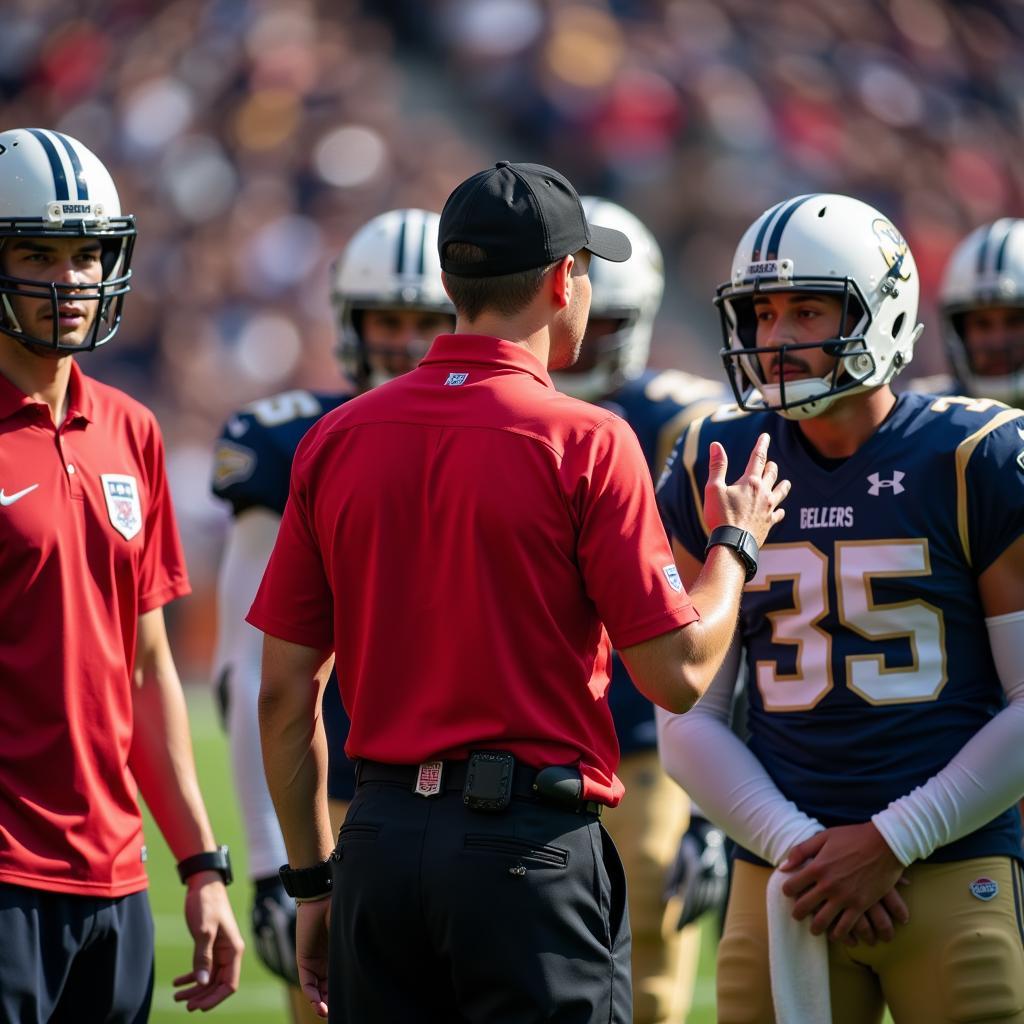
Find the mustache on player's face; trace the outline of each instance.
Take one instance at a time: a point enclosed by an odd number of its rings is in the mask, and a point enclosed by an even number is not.
[[[809,375],[811,370],[810,364],[798,356],[788,353],[778,353],[772,357],[769,368],[769,379],[776,379],[787,376]]]

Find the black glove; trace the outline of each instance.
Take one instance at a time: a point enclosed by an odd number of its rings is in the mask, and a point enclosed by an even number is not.
[[[667,902],[680,907],[675,927],[680,930],[698,919],[706,912],[723,908],[728,893],[729,877],[729,865],[725,847],[725,834],[704,818],[692,817],[688,828],[682,837],[675,861],[667,877],[665,895]]]
[[[294,901],[285,891],[279,877],[275,875],[256,880],[254,902],[252,910],[252,927],[257,956],[272,973],[294,986],[299,984],[295,949],[296,905]]]

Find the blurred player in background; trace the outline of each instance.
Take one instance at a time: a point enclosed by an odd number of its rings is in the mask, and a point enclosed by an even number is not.
[[[606,811],[602,820],[612,836],[625,866],[633,941],[632,959],[635,1024],[679,1023],[689,1011],[699,954],[699,930],[692,922],[724,901],[729,873],[720,831],[692,811],[685,794],[660,768],[653,706],[634,686],[616,654],[609,697],[622,756],[618,772],[628,794],[617,808]],[[617,204],[594,196],[581,198],[588,221],[624,232],[633,244],[633,257],[623,264],[596,259],[589,267],[593,301],[579,360],[570,368],[551,373],[558,390],[616,412],[631,425],[638,437],[653,475],[661,469],[679,434],[692,419],[711,412],[728,397],[725,385],[676,370],[655,371],[646,369],[652,333],[664,288],[663,257],[654,236],[638,218]],[[666,906],[667,886],[673,897]]]
[[[1014,407],[1024,406],[1024,219],[1004,218],[974,229],[954,250],[946,266],[939,297],[945,345],[951,372],[917,378],[911,382],[911,390],[941,394],[956,394],[997,400]]]
[[[713,439],[731,447],[768,430],[779,471],[794,481],[786,516],[748,568],[735,649],[747,651],[750,740],[747,747],[726,726],[737,661],[731,658],[690,716],[658,716],[665,767],[740,844],[718,963],[718,1011],[720,1024],[771,1024],[776,1019],[874,1024],[888,1005],[897,1024],[991,1020],[1024,1022],[1021,831],[1013,806],[1024,788],[1024,414],[989,400],[891,392],[890,381],[910,361],[917,336],[918,275],[911,251],[897,229],[875,209],[843,195],[808,195],[781,203],[761,215],[744,234],[718,297],[737,404],[689,426],[658,491],[684,583],[699,570],[709,538],[698,501],[708,476],[706,450]],[[811,959],[821,966],[821,984],[807,979]],[[787,956],[780,941],[802,945],[802,956]],[[812,932],[791,926],[792,916],[810,922]]]
[[[288,858],[264,776],[257,717],[262,635],[244,621],[272,550],[288,494],[290,468],[296,447],[310,426],[325,413],[365,390],[413,368],[436,335],[454,327],[454,311],[441,285],[437,246],[438,215],[419,209],[399,209],[376,216],[354,235],[333,270],[331,298],[338,326],[337,354],[349,389],[326,393],[295,390],[254,402],[229,418],[215,449],[213,494],[229,502],[233,516],[219,579],[219,632],[216,677],[228,728],[233,770],[248,842],[250,875],[255,885],[252,921],[257,953],[268,968],[289,983],[294,1020],[319,1020],[298,988],[294,945],[295,903],[284,891],[277,870]],[[338,830],[355,787],[354,765],[343,755],[348,723],[333,675],[323,695],[323,718],[330,754],[328,787],[332,828]]]
[[[163,605],[190,592],[167,482],[162,434],[152,413],[122,392],[85,376],[74,357],[108,343],[119,329],[136,234],[134,218],[121,212],[119,194],[103,163],[79,141],[52,130],[17,129],[0,133],[0,619],[0,1021],[147,1021],[154,985],[154,927],[147,895],[146,853],[138,797],[140,791],[176,860],[185,892],[185,919],[194,941],[191,971],[173,980],[189,1010],[209,1010],[237,990],[243,945],[225,890],[232,871],[226,847],[217,848],[196,777],[186,706],[166,634]]]

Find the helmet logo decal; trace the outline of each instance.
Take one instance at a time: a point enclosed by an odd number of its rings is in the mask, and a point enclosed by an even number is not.
[[[892,275],[903,281],[909,281],[911,274],[910,269],[904,271],[903,265],[909,250],[907,243],[898,230],[888,221],[882,218],[878,218],[873,222],[872,227],[879,243],[879,249],[888,268],[892,271]]]

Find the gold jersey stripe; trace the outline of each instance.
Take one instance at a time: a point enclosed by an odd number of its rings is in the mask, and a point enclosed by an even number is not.
[[[968,566],[973,565],[969,541],[966,478],[966,469],[973,452],[986,435],[1006,423],[1020,417],[1024,417],[1024,412],[1016,409],[1006,409],[958,445],[956,451],[957,499],[957,518],[960,540]]]
[[[692,421],[686,437],[683,454],[683,461],[693,492],[693,498],[701,526],[706,536],[710,536],[710,531],[705,520],[703,510],[703,499],[695,477],[695,465],[699,450],[698,446],[703,422],[707,419],[706,415]]]

